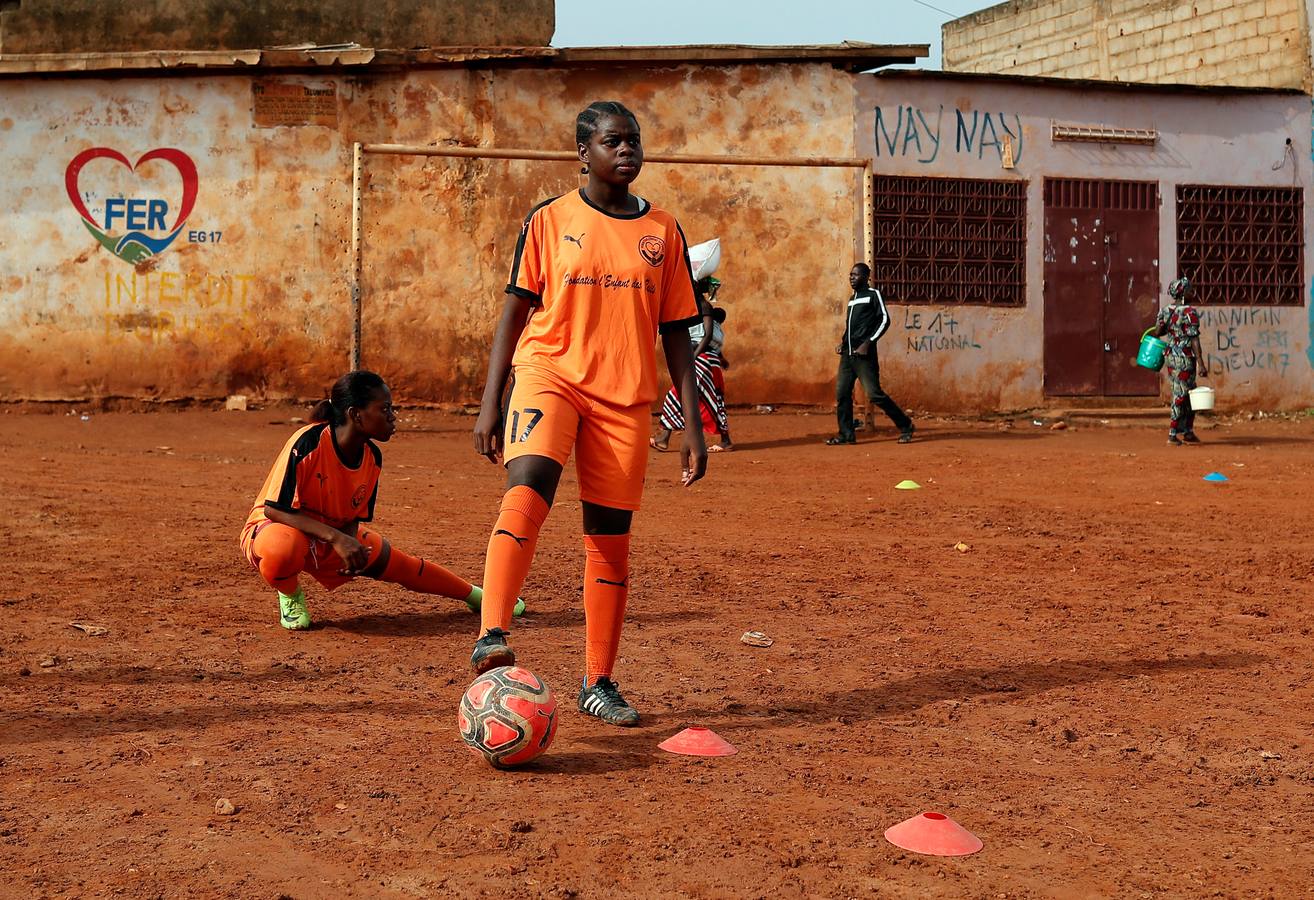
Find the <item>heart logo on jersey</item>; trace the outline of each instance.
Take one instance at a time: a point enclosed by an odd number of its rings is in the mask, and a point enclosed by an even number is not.
[[[134,165],[121,153],[105,146],[87,149],[73,158],[65,171],[65,186],[69,199],[92,235],[113,254],[129,264],[134,264],[162,252],[175,241],[194,206],[198,190],[198,175],[194,161],[183,151],[172,148],[160,148],[144,153]],[[105,202],[105,223],[99,223],[87,209],[79,185],[81,172],[88,163],[101,158],[114,160],[135,173],[144,164],[153,160],[162,160],[176,168],[182,180],[182,197],[171,224],[165,223],[171,209],[167,200],[158,198],[140,198],[108,197]],[[118,236],[113,233],[114,219],[121,219],[126,232]]]
[[[638,247],[640,255],[652,266],[659,267],[664,261],[666,250],[666,245],[663,239],[654,235],[647,235],[640,240]]]

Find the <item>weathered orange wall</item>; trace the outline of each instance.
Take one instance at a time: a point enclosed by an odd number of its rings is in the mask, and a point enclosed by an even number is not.
[[[353,140],[573,149],[573,115],[591,99],[620,99],[638,113],[649,151],[835,156],[854,151],[852,77],[823,64],[727,68],[430,70],[321,78],[282,76],[282,81],[337,87],[338,126],[254,127],[249,75],[114,79],[29,79],[0,81],[0,140],[9,158],[3,178],[14,204],[0,224],[0,284],[9,300],[0,310],[0,398],[211,397],[239,391],[266,396],[316,397],[346,365],[349,340],[350,157]],[[539,200],[578,186],[577,169],[569,164],[369,157],[365,195],[364,364],[382,370],[402,396],[441,401],[476,401],[520,219]],[[653,166],[644,170],[635,190],[678,215],[691,242],[721,237],[734,399],[825,402],[831,393],[833,346],[847,270],[857,253],[857,178],[852,170]],[[92,146],[118,149],[132,162],[156,147],[180,148],[196,161],[200,189],[183,233],[166,251],[133,267],[97,244],[64,191],[65,170],[74,156]],[[85,168],[79,185],[93,211],[111,195],[162,197],[174,211],[181,198],[180,176],[166,163],[145,163],[139,171],[100,159]],[[191,231],[221,232],[219,243],[186,241]]]
[[[364,359],[424,396],[450,400],[478,397],[487,351],[521,218],[538,201],[579,187],[577,164],[373,157],[369,166]],[[593,99],[619,98],[637,112],[649,151],[796,156],[849,154],[852,142],[850,79],[824,67],[597,72],[412,77],[400,95],[387,83],[360,93],[362,138],[423,142],[449,139],[535,149],[574,149],[574,113]],[[823,272],[842,278],[855,251],[853,198],[857,180],[852,171],[651,165],[642,173],[635,192],[675,212],[692,244],[718,235],[723,243],[722,299],[729,312],[727,350],[739,396],[811,401],[826,396],[826,359],[840,293],[814,284]],[[451,104],[469,111],[459,130],[433,130],[454,116],[424,116]],[[798,339],[813,330],[816,342]]]
[[[369,48],[401,48],[457,46],[546,46],[554,33],[555,11],[553,0],[517,0],[513,3],[490,0],[372,0],[366,4],[344,0],[88,0],[25,0],[0,14],[0,53],[73,53],[145,50],[244,50],[294,44],[333,44],[353,41]]]

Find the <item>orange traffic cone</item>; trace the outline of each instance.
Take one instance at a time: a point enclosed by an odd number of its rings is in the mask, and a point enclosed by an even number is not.
[[[884,832],[885,838],[897,847],[917,853],[941,856],[963,856],[971,854],[983,849],[983,842],[970,832],[943,814],[936,812],[923,813],[891,827]]]
[[[737,749],[710,729],[695,726],[687,728],[659,744],[659,748],[673,753],[685,755],[715,757],[728,756],[736,753]]]

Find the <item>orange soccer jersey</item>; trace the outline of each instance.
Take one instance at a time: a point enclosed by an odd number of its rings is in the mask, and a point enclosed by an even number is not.
[[[639,199],[640,212],[625,216],[607,213],[592,204],[580,189],[537,206],[526,218],[517,247],[507,292],[528,298],[535,304],[513,356],[513,367],[542,368],[591,398],[613,406],[627,407],[657,399],[658,387],[654,346],[658,331],[684,330],[699,321],[684,236],[674,216]]]
[[[371,521],[373,514],[383,455],[373,442],[368,442],[359,464],[353,468],[342,457],[331,426],[326,423],[313,423],[300,429],[291,436],[271,469],[243,527],[242,544],[247,543],[255,526],[266,520],[264,511],[267,504],[279,510],[304,514],[339,529],[344,529],[354,521]]]

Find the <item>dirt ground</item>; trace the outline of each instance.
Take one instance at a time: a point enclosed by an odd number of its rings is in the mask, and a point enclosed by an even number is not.
[[[495,773],[460,745],[455,720],[477,622],[461,605],[369,582],[309,592],[317,629],[292,635],[278,626],[273,595],[238,556],[237,531],[296,410],[48,415],[9,409],[0,420],[12,557],[0,589],[0,893],[7,897],[625,897],[1286,897],[1309,894],[1314,883],[1314,639],[1311,635],[1314,419],[1214,425],[1200,447],[1166,447],[1160,423],[1054,431],[1035,425],[925,421],[914,445],[897,446],[887,430],[852,447],[822,447],[829,415],[735,415],[736,453],[712,458],[709,480],[689,491],[676,486],[677,457],[653,455],[645,509],[637,519],[631,609],[617,680],[646,718],[638,730],[612,729],[573,710],[582,663],[580,512],[572,473],[548,522],[526,593],[532,611],[514,630],[521,661],[549,680],[565,709],[552,751],[526,771]],[[386,452],[377,524],[395,544],[476,577],[502,486],[500,473],[470,451],[470,417],[410,411]],[[984,840],[983,852],[955,860],[909,854],[883,841],[882,830],[925,809],[944,811]],[[740,750],[715,761],[665,755],[655,745],[690,723],[712,727]],[[776,638],[769,650],[739,643],[748,628]],[[95,637],[70,627],[73,621],[109,629]],[[236,815],[215,815],[216,799],[231,799]],[[922,491],[893,490],[902,478],[921,482]]]

